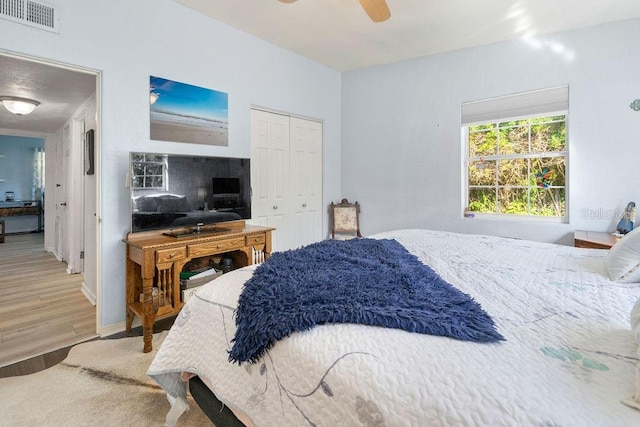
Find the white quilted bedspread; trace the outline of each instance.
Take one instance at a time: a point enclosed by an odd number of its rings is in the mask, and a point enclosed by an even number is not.
[[[348,324],[323,325],[307,332],[296,333],[278,343],[258,364],[240,366],[227,362],[235,327],[233,312],[244,282],[251,276],[254,266],[227,273],[201,289],[184,307],[147,372],[164,388],[172,400],[185,395],[185,384],[180,378],[181,371],[199,374],[221,400],[236,412],[243,413],[257,426],[474,426],[640,426],[640,412],[620,402],[633,394],[637,347],[630,329],[629,316],[634,303],[640,298],[640,284],[622,284],[609,281],[606,276],[606,250],[584,249],[511,239],[420,230],[402,230],[373,236],[396,239],[448,281],[478,301],[496,323],[507,342],[492,344],[473,343],[391,329]]]

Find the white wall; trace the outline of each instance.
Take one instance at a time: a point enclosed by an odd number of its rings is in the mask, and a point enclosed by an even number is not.
[[[536,45],[519,40],[344,73],[342,85],[342,196],[361,203],[361,230],[366,234],[397,228],[421,227],[471,233],[490,234],[572,244],[572,230],[615,230],[615,209],[622,211],[629,200],[639,200],[640,170],[636,163],[640,155],[640,113],[630,109],[629,104],[640,95],[640,20],[630,20],[535,39]],[[460,108],[462,102],[561,85],[570,85],[569,142],[569,224],[546,224],[517,221],[462,219],[462,184],[460,125]]]
[[[153,151],[186,154],[250,156],[250,105],[256,105],[324,120],[324,202],[335,199],[340,196],[340,73],[215,21],[170,0],[104,1],[57,1],[61,33],[55,34],[0,20],[0,37],[3,49],[102,71],[100,141],[101,150],[98,168],[101,200],[99,215],[101,219],[101,323],[107,328],[123,323],[125,316],[125,248],[122,240],[130,228],[129,192],[124,186],[129,151]],[[229,93],[229,147],[220,147],[149,140],[149,118],[148,89],[150,74]]]

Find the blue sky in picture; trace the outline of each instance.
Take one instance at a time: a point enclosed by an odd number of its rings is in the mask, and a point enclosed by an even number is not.
[[[228,121],[228,94],[226,93],[174,81],[162,78],[150,76],[150,94],[154,93],[158,95],[156,102],[151,105],[151,111],[161,112],[185,116],[189,116],[203,118],[211,120],[219,120]]]

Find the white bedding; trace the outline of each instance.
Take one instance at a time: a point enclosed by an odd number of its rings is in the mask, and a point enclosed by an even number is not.
[[[640,294],[640,283],[616,283],[606,279],[606,250],[584,249],[511,239],[420,230],[404,230],[372,236],[379,238],[394,238],[449,282],[476,299],[494,320],[507,342],[492,344],[473,343],[385,328],[346,324],[323,325],[281,340],[256,365],[228,363],[228,354],[235,331],[233,312],[244,281],[251,277],[254,267],[248,267],[226,274],[202,288],[184,307],[147,372],[164,388],[172,401],[186,394],[186,385],[181,379],[181,372],[197,373],[221,400],[236,412],[246,415],[255,426],[379,426],[526,425],[549,426],[640,426],[640,411],[620,403],[634,393],[634,376],[638,356],[628,317]]]

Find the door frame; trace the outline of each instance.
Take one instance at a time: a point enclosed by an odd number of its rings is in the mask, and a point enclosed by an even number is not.
[[[72,194],[68,194],[68,190],[71,186],[73,179],[72,171],[73,169],[72,147],[73,143],[72,136],[72,126],[67,124],[61,129],[60,139],[56,147],[56,154],[55,163],[60,166],[55,169],[55,193],[54,197],[55,215],[55,224],[53,237],[54,241],[54,254],[58,260],[67,262],[67,274],[71,274],[71,264],[69,264],[69,254],[71,238],[67,234],[67,224],[70,223],[69,218],[69,204],[76,204]],[[52,164],[51,160],[45,160],[45,167]],[[45,187],[50,187],[50,183]],[[45,236],[47,233],[45,226]]]
[[[91,300],[83,288],[83,292],[96,308],[96,334],[101,335],[102,328],[101,301],[102,292],[101,279],[101,190],[101,100],[102,74],[100,70],[59,62],[30,55],[7,51],[0,49],[0,55],[7,56],[21,60],[39,63],[50,67],[66,69],[71,71],[93,75],[95,79],[95,121],[94,148],[95,194],[95,206],[91,206],[95,212],[94,230],[95,238],[95,246],[92,251],[95,255],[94,268],[90,274],[92,282],[96,284],[95,302]],[[6,129],[0,129],[2,133],[8,135],[45,137],[45,150],[55,144],[58,148],[62,142],[62,135],[38,132]],[[44,220],[45,228],[45,250],[55,253],[52,243],[51,237],[55,227],[53,222]],[[72,158],[74,170],[80,170],[84,178],[84,145],[80,149],[80,155]],[[50,212],[55,212],[54,205],[55,201],[45,197],[45,208]],[[82,115],[75,111],[73,116],[69,117],[72,133],[75,126],[75,120]],[[56,184],[50,180],[46,183],[47,187]],[[45,171],[47,162],[51,162],[51,156],[46,157],[50,159],[45,161]],[[84,229],[82,234],[86,236],[88,230]],[[83,228],[87,228],[84,221]],[[87,281],[86,275],[83,281]]]

